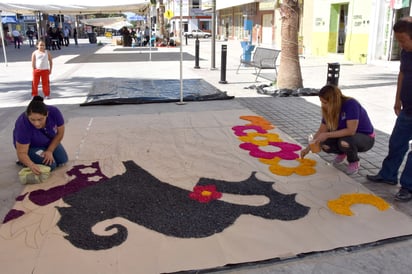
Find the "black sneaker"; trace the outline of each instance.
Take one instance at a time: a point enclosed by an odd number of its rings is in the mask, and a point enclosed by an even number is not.
[[[395,200],[402,202],[407,202],[411,200],[412,200],[412,194],[410,190],[402,187],[395,196]]]
[[[377,174],[378,175],[367,175],[366,178],[370,181],[377,183],[383,183],[393,185],[397,185],[397,181],[391,181],[384,179],[381,175]]]

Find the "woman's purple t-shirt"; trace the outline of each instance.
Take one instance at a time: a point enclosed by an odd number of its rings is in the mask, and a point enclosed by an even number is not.
[[[339,121],[337,130],[347,128],[347,120],[358,120],[357,133],[361,133],[369,135],[373,133],[374,129],[369,117],[366,111],[359,102],[352,98],[350,98],[342,104],[341,111],[339,118]],[[322,119],[322,122],[325,123],[324,119]]]
[[[45,128],[39,129],[36,128],[32,125],[27,116],[26,113],[22,113],[16,120],[15,127],[13,133],[13,143],[15,146],[17,141],[21,144],[30,144],[30,147],[43,147],[47,148],[57,133],[57,128],[64,125],[64,119],[59,109],[53,106],[46,106],[48,110],[48,116],[47,116]]]

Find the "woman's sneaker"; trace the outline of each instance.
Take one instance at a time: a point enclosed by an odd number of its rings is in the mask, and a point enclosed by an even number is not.
[[[343,162],[346,158],[346,154],[338,154],[332,162],[334,164],[339,164]]]
[[[411,200],[412,200],[412,194],[410,190],[402,187],[401,188],[395,196],[395,200],[402,202],[407,202]]]
[[[357,161],[355,162],[349,163],[348,167],[347,168],[346,173],[349,175],[357,174],[359,170],[359,161]]]

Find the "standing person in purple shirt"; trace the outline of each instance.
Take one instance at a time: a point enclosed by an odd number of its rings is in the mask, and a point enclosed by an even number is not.
[[[327,153],[332,153],[337,154],[336,158],[333,160],[333,164],[341,164],[346,158],[348,162],[346,173],[350,175],[358,173],[359,167],[359,161],[358,152],[364,152],[369,150],[373,147],[375,140],[375,135],[373,126],[366,111],[356,99],[350,97],[344,96],[339,88],[333,85],[325,85],[319,92],[319,97],[321,102],[322,116],[322,120],[318,130],[315,134],[313,142],[320,144],[321,149]],[[310,147],[308,146],[300,152],[302,158],[309,153]]]
[[[61,143],[64,136],[65,127],[64,123],[64,119],[58,108],[44,104],[43,98],[39,96],[35,96],[29,104],[25,112],[18,117],[15,123],[15,127],[13,133],[13,143],[16,149],[18,159],[18,163],[30,168],[34,174],[38,175],[41,173],[38,164],[47,165],[53,170],[57,167],[65,164],[68,160],[67,154]]]
[[[412,17],[408,16],[400,19],[393,26],[395,37],[398,42],[401,49],[400,70],[398,75],[396,95],[394,106],[394,111],[397,116],[396,122],[389,140],[389,151],[382,164],[380,171],[375,175],[367,175],[367,179],[376,183],[384,183],[394,185],[398,184],[398,173],[406,154],[407,156],[405,165],[399,180],[401,187],[395,196],[395,200],[402,202],[406,202],[412,200],[412,152],[410,149],[410,142],[412,139]]]

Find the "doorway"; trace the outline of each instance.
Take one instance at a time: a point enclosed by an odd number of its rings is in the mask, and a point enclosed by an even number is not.
[[[345,47],[346,35],[347,25],[348,5],[349,4],[345,4],[340,6],[339,18],[338,23],[339,21],[338,28],[338,41],[337,52],[340,53],[344,53]]]
[[[348,8],[349,4],[335,4],[331,5],[330,16],[329,33],[328,48],[328,52],[333,53],[344,53],[345,49],[345,45],[347,32],[346,33],[347,27]]]

